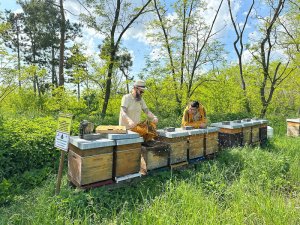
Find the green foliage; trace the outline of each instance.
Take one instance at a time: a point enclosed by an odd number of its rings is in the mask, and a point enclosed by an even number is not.
[[[30,119],[22,118],[15,119],[5,118],[1,127],[0,128],[1,135],[0,144],[0,180],[11,177],[32,169],[39,169],[48,166],[53,166],[58,157],[58,152],[54,147],[55,131],[57,127],[57,121],[49,117],[43,118],[34,118]]]
[[[39,186],[40,185],[48,178],[51,173],[56,172],[52,169],[54,168],[47,167],[45,167],[41,169],[35,169],[28,171],[24,172],[23,174],[19,174],[9,178],[10,179],[3,179],[1,183],[0,184],[0,206],[6,206],[18,198],[18,195],[22,195],[25,192]]]
[[[57,115],[60,112],[69,112],[76,116],[86,112],[86,105],[82,102],[84,101],[78,101],[75,96],[63,89],[63,87],[58,87],[52,91],[52,97],[49,97],[45,99],[44,107],[44,111],[53,115]]]

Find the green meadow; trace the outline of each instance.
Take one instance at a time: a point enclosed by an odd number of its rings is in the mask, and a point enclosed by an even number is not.
[[[215,159],[202,161],[194,166],[184,170],[159,172],[130,181],[117,186],[109,186],[92,189],[87,191],[76,189],[69,184],[66,175],[63,176],[61,191],[60,195],[54,195],[56,176],[50,173],[48,177],[36,187],[15,195],[9,204],[0,208],[0,224],[7,224],[300,224],[300,138],[293,138],[282,136],[275,136],[265,148],[255,147],[249,147],[228,149],[220,152]]]

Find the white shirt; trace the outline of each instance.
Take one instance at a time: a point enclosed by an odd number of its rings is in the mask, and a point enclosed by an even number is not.
[[[127,110],[127,114],[130,119],[135,123],[137,124],[140,122],[141,114],[142,110],[143,110],[147,109],[147,105],[146,105],[144,100],[142,97],[140,101],[136,101],[132,93],[128,93],[130,94],[127,94],[122,97],[121,106],[121,107],[125,107]],[[122,116],[120,111],[119,120],[119,125],[124,126],[128,129],[129,127],[128,121],[124,118]]]

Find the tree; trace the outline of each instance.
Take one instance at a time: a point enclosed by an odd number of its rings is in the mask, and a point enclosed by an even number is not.
[[[70,50],[71,54],[67,59],[66,61],[66,65],[67,73],[70,77],[70,82],[77,84],[77,93],[78,101],[80,98],[80,85],[84,80],[88,79],[87,76],[88,76],[87,71],[87,62],[88,58],[82,52],[79,45],[75,44]]]
[[[274,92],[279,86],[279,85],[289,77],[296,68],[294,67],[290,67],[290,57],[286,60],[272,60],[272,57],[276,49],[277,50],[281,48],[278,44],[278,34],[277,34],[279,27],[278,23],[280,15],[283,14],[284,4],[285,6],[285,0],[279,0],[278,2],[274,1],[267,1],[270,11],[270,15],[267,17],[259,17],[262,21],[262,26],[259,27],[261,31],[261,37],[257,44],[254,48],[256,52],[252,52],[254,58],[260,66],[262,78],[262,81],[260,85],[260,100],[262,105],[260,113],[260,117],[264,117],[267,111],[269,105],[272,99]]]
[[[119,55],[117,56],[117,60],[119,63],[119,69],[120,69],[122,73],[125,78],[127,93],[129,93],[129,81],[133,80],[133,77],[129,77],[129,70],[132,65],[133,65],[132,58],[131,54],[127,51],[125,49],[125,52],[123,52]]]
[[[242,26],[235,20],[233,16],[231,4],[231,0],[227,0],[230,16],[232,24],[233,25],[236,36],[236,38],[233,44],[234,44],[234,49],[238,58],[239,71],[241,82],[241,86],[244,94],[245,106],[246,109],[249,114],[251,112],[250,103],[247,96],[247,90],[243,69],[243,62],[242,58],[244,49],[244,44],[243,39],[245,30],[248,20],[253,8],[255,1],[253,0],[248,11],[247,12],[245,20]]]
[[[21,87],[21,78],[20,80],[21,72],[21,54],[20,56],[21,48],[21,43],[20,43],[22,39],[21,36],[23,34],[24,20],[24,14],[22,13],[13,13],[10,11],[6,11],[6,21],[11,25],[9,30],[8,28],[3,36],[3,38],[7,47],[17,52],[17,56],[18,62],[17,66],[19,79],[19,87]]]
[[[88,7],[96,10],[88,15],[83,15],[83,19],[92,27],[104,35],[108,39],[110,43],[108,51],[109,51],[109,57],[107,61],[108,66],[106,83],[105,90],[105,96],[102,109],[101,116],[103,118],[105,117],[107,108],[111,93],[112,79],[114,72],[117,54],[116,54],[124,34],[133,24],[145,11],[147,7],[152,0],[148,0],[140,6],[136,7],[129,1],[125,1],[117,0],[116,2],[107,0],[102,1],[90,0],[86,0],[87,5]]]
[[[24,52],[25,56],[25,61],[29,64],[34,64],[47,69],[51,75],[51,82],[53,86],[64,85],[64,76],[63,71],[65,56],[64,58],[65,47],[65,43],[70,40],[74,40],[75,36],[81,36],[81,26],[76,23],[72,23],[64,18],[65,9],[64,9],[62,0],[58,5],[55,0],[19,0],[18,3],[22,6],[24,13],[24,22],[25,26],[24,30],[27,40],[23,40],[26,44]],[[35,76],[33,80],[34,82],[34,90],[37,89],[40,95],[39,87],[43,85],[42,82],[48,82],[45,80],[40,80]],[[56,72],[58,66],[58,79]]]
[[[155,30],[160,29],[162,33],[152,32],[149,36],[159,43],[164,50],[163,58],[166,60],[166,63],[172,77],[172,85],[175,98],[177,105],[177,114],[181,113],[183,104],[190,100],[197,89],[205,82],[210,81],[204,78],[202,70],[204,66],[210,63],[216,63],[221,59],[222,45],[217,41],[213,39],[217,31],[213,31],[214,26],[221,7],[224,0],[221,0],[210,24],[206,22],[203,15],[206,11],[205,4],[201,1],[195,0],[179,1],[175,2],[174,7],[176,15],[174,20],[170,20],[167,13],[166,6],[163,5],[156,0],[154,0],[154,7],[158,19],[151,24],[151,30]]]

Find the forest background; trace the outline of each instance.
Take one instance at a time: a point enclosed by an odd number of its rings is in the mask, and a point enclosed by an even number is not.
[[[74,114],[72,135],[78,134],[78,125],[81,120],[86,119],[98,125],[103,124],[117,125],[121,99],[123,95],[129,92],[135,79],[145,79],[147,86],[144,98],[149,108],[159,119],[159,127],[174,126],[179,128],[182,112],[187,103],[192,100],[199,100],[207,110],[209,122],[253,117],[268,118],[271,126],[280,128],[287,118],[299,117],[300,105],[300,78],[299,74],[300,56],[300,27],[299,0],[289,0],[215,1],[214,7],[205,1],[194,0],[172,1],[147,0],[143,1],[104,1],[89,0],[68,2],[81,7],[80,14],[76,15],[62,0],[19,0],[15,2],[23,9],[17,12],[7,11],[1,12],[0,34],[0,133],[0,204],[8,204],[20,192],[37,184],[48,174],[50,168],[56,168],[58,152],[54,148],[53,144],[59,111]],[[132,45],[126,45],[127,35],[133,29],[143,29],[143,35],[152,50],[142,58],[132,54]],[[86,35],[86,29],[92,29],[99,42],[94,54],[88,54],[86,43],[78,42],[78,38]],[[133,70],[135,63],[145,65],[139,70]],[[221,33],[227,28],[228,33]],[[22,185],[21,179],[27,180]]]

